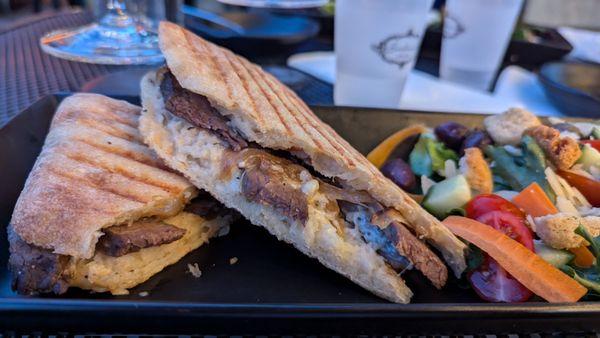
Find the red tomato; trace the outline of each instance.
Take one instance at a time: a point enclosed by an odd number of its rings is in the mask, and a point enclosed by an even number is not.
[[[522,244],[532,251],[534,251],[533,238],[531,231],[526,225],[524,219],[506,211],[491,211],[476,218],[477,221],[491,226],[495,229],[500,231],[506,235]]]
[[[579,190],[594,207],[600,207],[600,181],[593,180],[589,178],[573,173],[569,171],[562,170],[558,170],[557,173],[559,175],[563,178],[572,186]]]
[[[482,299],[492,302],[523,302],[529,299],[533,294],[530,290],[525,287],[508,273],[494,260],[487,256],[479,268],[469,273],[467,277],[473,288]]]
[[[465,209],[468,217],[473,219],[477,219],[478,217],[491,211],[505,211],[515,215],[524,219],[525,215],[523,211],[522,211],[515,205],[509,201],[497,195],[491,194],[481,194],[472,199],[466,206]]]
[[[600,140],[581,140],[579,141],[583,144],[588,144],[592,147],[599,151],[600,151]]]
[[[514,278],[491,257],[485,255],[483,264],[473,271],[468,274],[468,278],[472,286],[478,295],[484,300],[494,302],[524,302],[534,294]],[[511,212],[497,209],[480,215],[475,220],[488,225],[519,242],[532,251],[534,250],[532,233],[526,225],[523,217],[520,217]],[[501,208],[506,208],[506,204],[499,204]]]

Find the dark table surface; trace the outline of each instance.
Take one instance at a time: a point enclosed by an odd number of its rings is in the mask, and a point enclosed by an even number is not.
[[[10,26],[0,28],[0,127],[25,108],[46,95],[61,92],[89,91],[117,95],[137,94],[138,80],[144,72],[154,67],[140,66],[117,66],[82,63],[63,60],[44,53],[39,46],[39,38],[44,34],[55,29],[78,26],[91,22],[93,18],[89,13],[75,10],[46,13],[29,17]],[[304,73],[283,66],[289,53],[316,50],[331,49],[331,43],[317,39],[313,39],[297,46],[296,51],[290,50],[282,54],[250,57],[256,62],[262,65],[294,90],[309,104],[323,105],[332,104],[332,86]]]

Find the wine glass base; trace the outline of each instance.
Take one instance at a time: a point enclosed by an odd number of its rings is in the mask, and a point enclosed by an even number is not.
[[[135,25],[124,27],[107,26],[96,23],[72,29],[66,29],[54,31],[47,34],[40,39],[40,47],[46,52],[57,57],[73,61],[101,64],[122,65],[157,64],[163,62],[164,58],[159,48],[157,34],[146,30],[141,30]]]

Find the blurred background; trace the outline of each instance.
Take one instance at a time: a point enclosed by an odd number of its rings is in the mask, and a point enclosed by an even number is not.
[[[411,110],[477,113],[497,113],[513,106],[521,106],[541,115],[559,116],[568,115],[600,117],[600,0],[442,0],[412,1],[320,0],[131,0],[124,1],[0,0],[0,48],[4,47],[1,61],[15,67],[14,72],[5,72],[0,93],[5,102],[3,115],[15,114],[35,98],[54,91],[93,91],[115,95],[137,95],[137,79],[149,67],[155,67],[163,61],[157,46],[156,27],[160,20],[173,21],[214,42],[227,47],[261,65],[299,93],[309,104],[324,105],[329,104],[407,109]],[[97,41],[103,36],[114,40],[103,45]],[[26,99],[17,95],[23,90],[31,92]],[[20,58],[18,53],[33,55],[31,60]],[[40,69],[50,72],[44,77],[39,74]],[[47,54],[39,54],[39,46]]]

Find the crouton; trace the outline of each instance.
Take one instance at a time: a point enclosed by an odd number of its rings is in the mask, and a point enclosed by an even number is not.
[[[484,121],[484,125],[487,131],[495,142],[499,144],[509,144],[516,145],[520,142],[523,132],[530,127],[541,125],[540,120],[533,114],[526,110],[518,108],[512,108],[501,114],[487,117]]]
[[[535,233],[548,245],[557,249],[567,249],[579,247],[584,244],[589,244],[583,238],[574,232],[580,224],[586,228],[591,235],[595,237],[600,235],[600,217],[594,216],[588,216],[584,217],[571,213],[558,213],[560,214],[549,215],[535,218],[533,226]]]
[[[459,170],[464,175],[472,190],[477,194],[492,193],[493,189],[493,180],[491,171],[488,164],[484,158],[482,151],[478,148],[465,148],[464,155],[459,162]]]
[[[577,141],[569,137],[561,137],[560,132],[556,129],[542,125],[529,128],[525,131],[525,134],[531,136],[542,149],[553,165],[559,169],[568,169],[574,165],[581,155],[581,151],[577,142]]]

